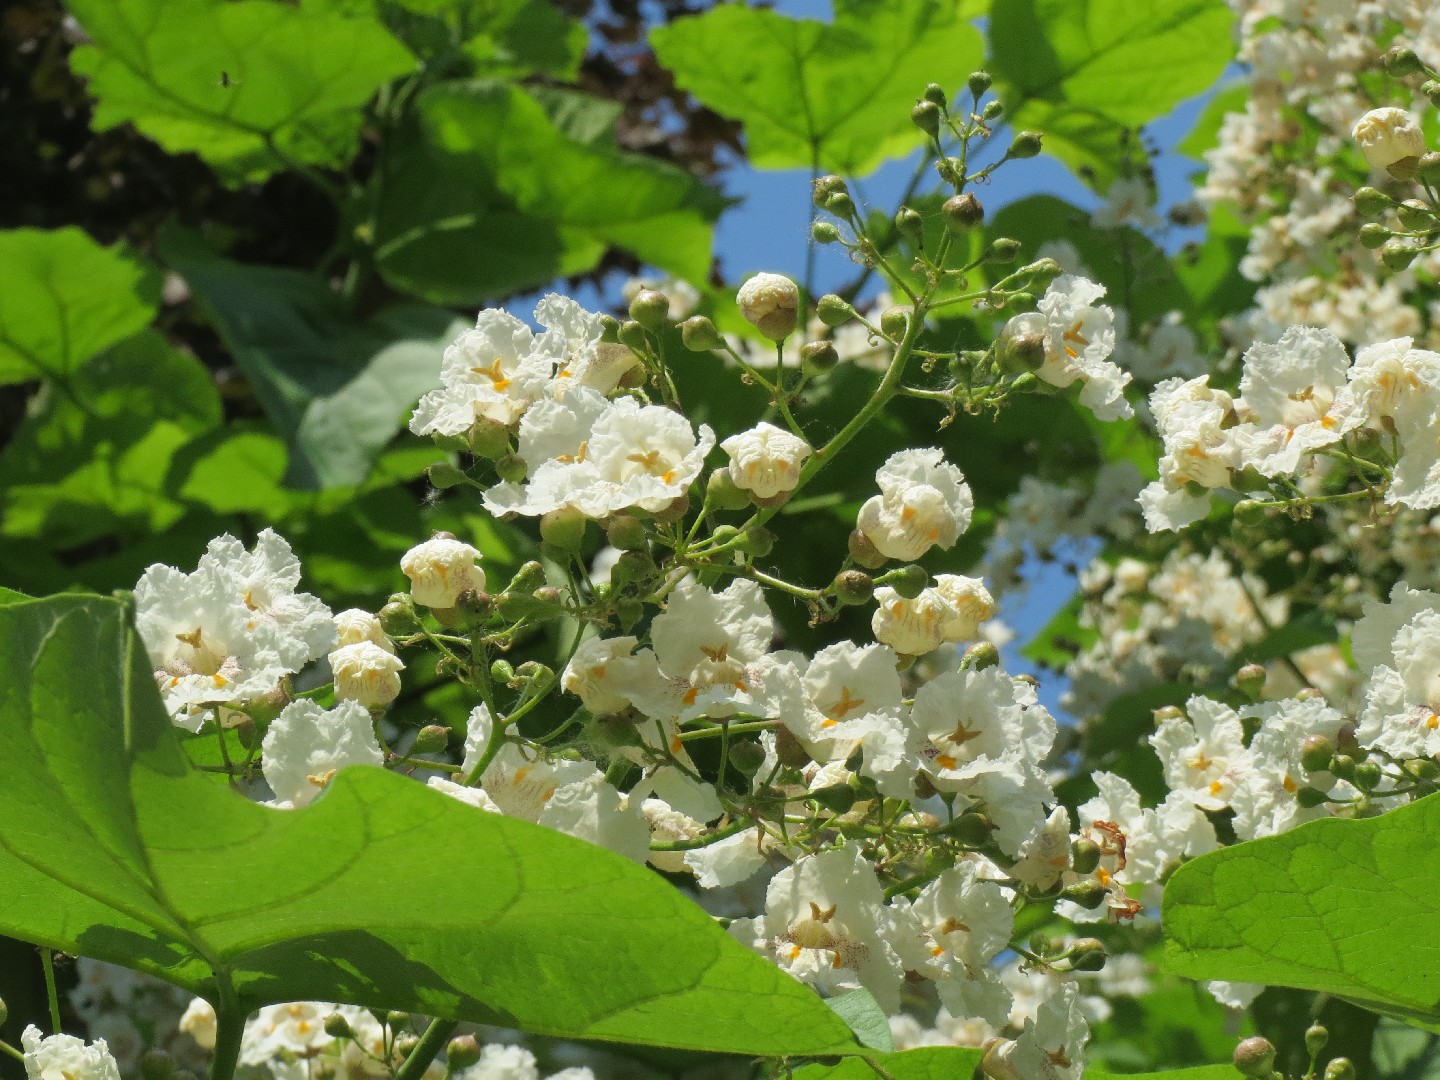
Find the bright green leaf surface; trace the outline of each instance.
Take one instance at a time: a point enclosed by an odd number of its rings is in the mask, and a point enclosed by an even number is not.
[[[1231,12],[1220,0],[1175,0],[1161,4],[1134,3],[1129,0],[994,0],[990,24],[991,63],[1013,127],[1036,130],[1047,135],[1046,148],[1074,168],[1089,166],[1103,186],[1115,175],[1123,153],[1119,129],[1144,125],[1212,84],[1234,54]]]
[[[372,15],[340,14],[312,5],[291,5],[259,0],[70,0],[68,5],[93,41],[72,53],[73,70],[87,78],[98,103],[92,125],[102,131],[129,122],[172,153],[195,151],[229,181],[255,180],[287,167],[291,161],[335,167],[345,164],[354,153],[361,120],[360,109],[381,85],[414,69],[415,59]]]
[[[379,453],[405,423],[412,406],[424,392],[438,385],[441,352],[462,326],[447,312],[415,306],[387,309],[363,321],[353,317],[342,300],[320,277],[292,270],[237,264],[210,251],[196,235],[173,227],[161,235],[161,255],[182,276],[215,323],[220,336],[248,379],[275,427],[287,441],[290,454],[289,484],[302,488],[347,486],[363,482]]]
[[[1366,1006],[1432,1024],[1440,1022],[1440,845],[1440,798],[1431,797],[1374,818],[1355,821],[1332,819],[1309,823],[1284,834],[1227,848],[1184,865],[1167,883],[1163,907],[1167,967],[1190,978],[1246,981],[1334,993]]]
[[[862,988],[826,1000],[827,1005],[844,1020],[856,1037],[863,1045],[885,1052],[894,1051],[893,1039],[887,1016],[871,992]]]
[[[172,348],[158,332],[144,330],[83,365],[70,381],[69,394],[47,390],[0,452],[0,536],[42,538],[61,551],[116,531],[140,534],[164,529],[184,510],[168,478],[173,459],[193,438],[220,425],[221,405],[209,373],[197,360]]]
[[[949,1047],[928,1047],[896,1053],[877,1054],[872,1057],[892,1080],[967,1080],[977,1071],[981,1056],[980,1050]],[[860,1059],[848,1059],[835,1066],[811,1065],[794,1071],[794,1080],[874,1080],[878,1073]],[[1216,1065],[1161,1072],[1127,1074],[1129,1080],[1234,1080],[1234,1068],[1228,1065]],[[1089,1080],[1107,1080],[1112,1074],[1097,1068],[1087,1068],[1084,1075]]]
[[[661,63],[674,73],[678,84],[716,112],[744,123],[749,161],[759,168],[819,167],[825,171],[864,176],[889,157],[905,154],[922,141],[908,115],[928,82],[939,82],[948,91],[963,86],[966,76],[983,62],[981,35],[965,21],[964,7],[950,0],[906,0],[882,5],[860,0],[835,0],[833,23],[792,19],[766,9],[727,3],[652,31],[651,42]]]
[[[656,160],[619,151],[584,117],[588,110],[573,94],[562,104],[551,95],[545,103],[520,88],[500,84],[451,82],[432,87],[417,102],[417,119],[384,154],[376,215],[376,245],[380,270],[392,283],[440,303],[467,304],[590,269],[612,245],[685,279],[704,280],[710,269],[712,223],[721,206],[718,197],[688,174]],[[613,109],[598,101],[592,108],[607,125]]]
[[[243,1008],[287,1000],[340,1000],[499,1024],[544,1033],[759,1055],[838,1053],[856,1048],[845,1025],[814,993],[730,939],[710,917],[654,874],[612,853],[539,826],[479,811],[399,775],[376,769],[344,769],[314,805],[285,812],[252,803],[192,771],[156,694],[146,657],[118,602],[96,597],[61,597],[0,606],[0,742],[0,933],[139,968],[214,1000],[220,978],[231,979]]]
[[[154,268],[132,257],[120,246],[104,248],[78,228],[66,228],[51,232],[29,229],[0,232],[0,384],[33,379],[67,377],[89,358],[149,324],[158,306],[160,279]]]

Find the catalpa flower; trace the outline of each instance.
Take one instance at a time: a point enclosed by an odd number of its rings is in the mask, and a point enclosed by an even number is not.
[[[857,527],[884,557],[908,561],[919,558],[934,545],[949,549],[970,524],[974,499],[960,469],[944,461],[941,449],[912,449],[895,452],[875,474],[881,493],[867,500],[857,516]]]
[[[418,435],[462,435],[481,420],[508,426],[518,421],[532,403],[541,396],[553,373],[556,359],[549,351],[537,350],[535,336],[528,325],[502,309],[486,309],[478,314],[476,328],[464,332],[445,350],[441,372],[442,387],[423,395],[411,419],[410,430]]]

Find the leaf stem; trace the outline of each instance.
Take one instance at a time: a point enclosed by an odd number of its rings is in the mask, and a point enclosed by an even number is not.
[[[457,1021],[440,1018],[432,1020],[421,1036],[420,1040],[394,1074],[394,1080],[419,1080],[441,1049],[447,1042],[458,1026]]]
[[[219,1001],[215,1003],[217,1022],[214,1053],[211,1069],[211,1080],[233,1080],[241,1048],[247,1013],[240,1005],[227,973],[216,972],[219,991]]]
[[[53,1033],[58,1034],[63,1030],[53,960],[53,952],[50,948],[41,947],[40,953],[46,988],[51,1024]]]

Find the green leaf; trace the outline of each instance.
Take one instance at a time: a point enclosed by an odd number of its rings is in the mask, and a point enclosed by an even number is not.
[[[1332,993],[1371,1009],[1430,1025],[1440,1024],[1440,995],[1433,976],[1440,962],[1435,881],[1440,880],[1440,798],[1432,796],[1377,817],[1360,820],[1325,819],[1309,823],[1283,834],[1236,845],[1183,865],[1168,882],[1162,904],[1167,968],[1187,977],[1255,982]]]
[[[93,41],[72,52],[73,71],[87,78],[98,101],[92,125],[101,132],[128,122],[172,153],[196,152],[229,183],[254,181],[298,163],[343,167],[355,153],[364,105],[381,85],[414,69],[416,60],[372,15],[343,14],[314,5],[291,5],[258,0],[72,0],[68,5]]]
[[[480,34],[467,43],[466,52],[479,63],[478,73],[484,76],[544,74],[563,79],[574,79],[585,54],[588,35],[584,25],[568,16],[546,0],[504,0],[497,2],[473,5],[484,14],[479,23]]]
[[[376,768],[343,769],[314,804],[291,812],[258,805],[192,771],[158,697],[146,653],[118,601],[96,597],[61,597],[0,607],[0,741],[0,933],[145,970],[215,1001],[224,982],[232,984],[242,1009],[288,1000],[337,1000],[510,1026],[547,1034],[760,1055],[845,1053],[857,1048],[844,1024],[813,992],[728,937],[712,918],[652,872],[601,848],[541,827],[477,810],[402,776]]]
[[[0,232],[0,384],[40,378],[67,378],[91,357],[148,325],[159,307],[160,277],[152,266],[133,257],[122,244],[104,248],[79,229],[71,227],[53,231],[26,229]]]
[[[887,1016],[872,993],[864,987],[826,1000],[827,1005],[842,1018],[861,1044],[883,1052],[894,1052],[893,1039]]]
[[[117,531],[141,534],[166,529],[184,510],[167,479],[172,460],[193,438],[220,425],[222,407],[209,373],[197,360],[172,348],[158,332],[148,330],[132,336],[84,365],[70,381],[68,394],[48,389],[0,453],[0,529],[4,536],[44,538],[54,549],[68,549]]]
[[[793,1071],[794,1080],[875,1080],[877,1075],[899,1080],[967,1080],[978,1072],[981,1050],[955,1047],[927,1047],[896,1053],[873,1054],[868,1056],[885,1072],[880,1073],[858,1058],[849,1058],[834,1066],[815,1064]],[[1235,1073],[1231,1065],[1214,1065],[1161,1072],[1126,1074],[1128,1080],[1233,1080]],[[1108,1080],[1113,1074],[1098,1068],[1087,1068],[1084,1073],[1086,1080]]]
[[[502,84],[450,82],[431,87],[417,100],[414,119],[384,151],[375,213],[377,265],[392,284],[436,302],[467,305],[593,268],[612,245],[685,279],[704,280],[710,272],[712,224],[722,204],[719,197],[684,171],[650,158],[622,152],[597,132],[607,127],[614,110],[602,102],[586,108],[572,94],[562,107],[552,94],[543,101],[520,88]]]
[[[1137,4],[1127,0],[994,0],[990,18],[991,63],[1010,123],[1017,129],[1037,130],[1047,136],[1046,148],[1074,168],[1090,167],[1102,186],[1115,176],[1127,153],[1120,137],[1122,129],[1139,127],[1169,112],[1176,104],[1206,89],[1218,78],[1234,54],[1231,12],[1216,0],[1176,0],[1163,4]]]
[[[193,233],[171,225],[160,232],[160,250],[165,261],[181,275],[212,320],[228,350],[251,383],[272,424],[285,439],[290,455],[289,485],[303,489],[354,485],[364,480],[378,455],[404,424],[415,401],[438,383],[441,353],[462,327],[448,312],[416,306],[385,309],[363,320],[355,318],[341,298],[318,276],[288,269],[241,265],[215,254]]]
[[[905,154],[919,146],[922,138],[910,121],[910,112],[928,81],[936,81],[949,90],[962,86],[967,75],[984,61],[980,34],[965,21],[969,9],[951,0],[900,0],[882,5],[858,0],[834,0],[834,23],[788,18],[771,10],[721,3],[700,16],[682,18],[651,32],[651,43],[661,63],[675,74],[676,83],[714,111],[744,123],[749,163],[760,168],[813,168],[855,176],[867,174],[888,158]]]
[[[288,466],[288,455],[282,440],[266,432],[228,428],[193,442],[176,459],[177,493],[180,498],[203,506],[218,513],[258,513],[268,520],[276,520],[284,516],[294,502],[294,495],[282,485]]]

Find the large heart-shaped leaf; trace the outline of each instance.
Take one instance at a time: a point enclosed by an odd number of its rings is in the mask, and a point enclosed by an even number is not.
[[[1372,819],[1315,821],[1283,834],[1225,848],[1180,867],[1166,886],[1163,909],[1167,967],[1190,978],[1244,981],[1328,992],[1426,1025],[1440,1024],[1440,905],[1435,884],[1440,880],[1440,797],[1432,796]]]
[[[721,3],[700,16],[683,18],[653,31],[650,39],[660,61],[674,73],[677,83],[714,111],[744,123],[749,161],[759,168],[814,167],[850,175],[866,175],[887,158],[913,150],[921,141],[908,115],[927,83],[934,81],[953,91],[984,58],[980,34],[966,22],[966,7],[951,0],[905,0],[881,5],[860,0],[835,0],[833,23],[789,18],[768,9]]]
[[[153,267],[132,257],[121,247],[104,248],[78,228],[66,228],[51,232],[29,229],[0,232],[0,384],[39,378],[67,378],[90,358],[149,324],[159,304],[160,279]]]
[[[88,78],[98,101],[93,124],[100,131],[129,122],[172,153],[196,151],[229,182],[253,181],[298,162],[339,167],[353,155],[362,118],[360,108],[382,84],[414,69],[416,60],[380,23],[373,12],[352,11],[342,14],[317,4],[293,5],[254,0],[69,0],[68,5],[93,42],[76,49],[71,60],[75,72]]]
[[[760,1055],[844,1053],[858,1049],[843,1022],[811,991],[732,940],[710,917],[652,872],[606,850],[544,828],[475,809],[392,772],[363,768],[342,771],[313,805],[289,812],[258,805],[191,770],[157,695],[143,647],[115,599],[68,596],[0,605],[0,906],[0,933],[148,971],[214,1000],[222,979],[232,983],[242,1008],[295,999],[339,1000],[511,1026],[551,1034]]]

